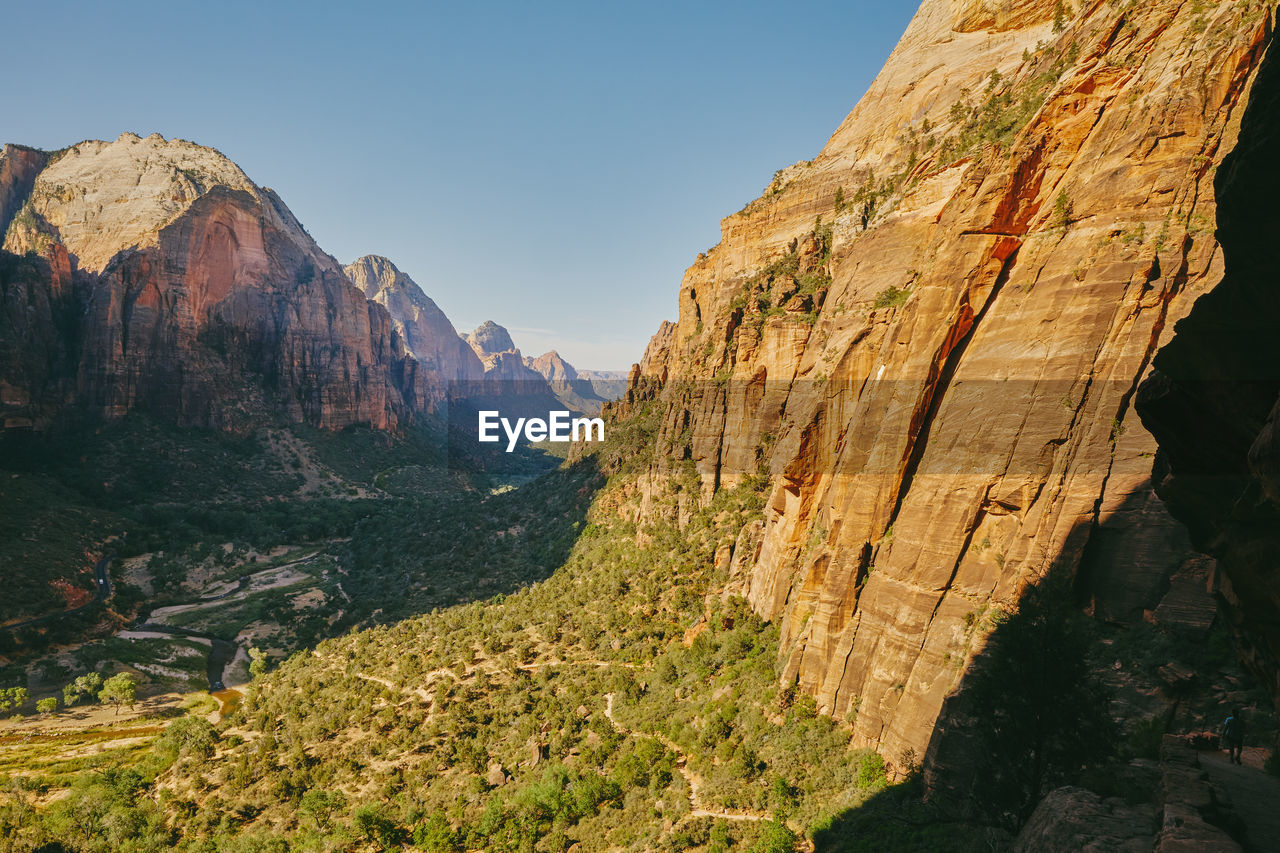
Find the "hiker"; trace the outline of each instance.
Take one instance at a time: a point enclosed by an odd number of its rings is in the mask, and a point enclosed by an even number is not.
[[[1233,708],[1230,715],[1223,724],[1223,741],[1229,753],[1229,761],[1238,764],[1242,764],[1241,756],[1244,736],[1244,723],[1238,708]]]

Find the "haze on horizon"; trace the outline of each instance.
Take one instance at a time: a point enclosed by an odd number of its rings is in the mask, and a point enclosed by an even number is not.
[[[377,4],[361,7],[237,2],[210,7],[131,2],[106,6],[72,3],[51,31],[47,11],[28,4],[7,11],[11,31],[50,34],[9,44],[7,61],[16,84],[0,88],[5,140],[53,150],[89,138],[113,139],[123,132],[181,137],[222,150],[258,184],[275,188],[323,248],[345,263],[370,252],[387,256],[419,283],[464,333],[489,318],[507,327],[527,356],[555,349],[578,368],[623,370],[638,359],[661,320],[674,318],[680,277],[697,254],[719,241],[719,220],[761,193],[776,169],[813,156],[871,82],[911,17],[915,4],[815,2],[798,15],[784,3],[621,4]]]

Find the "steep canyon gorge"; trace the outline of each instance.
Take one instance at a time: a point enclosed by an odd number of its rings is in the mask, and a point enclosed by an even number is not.
[[[149,448],[110,449],[111,484],[95,470],[15,465],[1,497],[15,507],[53,482],[50,516],[72,506],[96,525],[139,526],[151,540],[100,536],[73,559],[131,547],[132,580],[185,554],[161,535],[178,529],[219,592],[200,607],[246,591],[238,554],[312,568],[317,613],[276,608],[314,628],[244,687],[244,706],[212,713],[207,767],[178,748],[149,781],[169,838],[200,844],[333,832],[348,802],[386,817],[386,839],[367,827],[351,847],[400,846],[432,824],[457,849],[538,849],[717,849],[714,821],[754,843],[775,829],[803,849],[823,849],[822,836],[896,780],[920,786],[923,807],[975,789],[972,733],[983,724],[972,692],[1011,617],[1052,595],[1105,638],[1112,713],[1129,733],[1149,720],[1207,723],[1203,707],[1245,695],[1244,678],[1170,668],[1162,686],[1131,680],[1122,636],[1161,631],[1193,647],[1230,647],[1280,706],[1280,304],[1270,252],[1280,224],[1280,61],[1273,50],[1276,4],[1257,0],[924,0],[881,72],[815,157],[779,170],[759,197],[721,221],[721,238],[684,272],[675,322],[663,322],[628,377],[576,369],[553,351],[532,359],[493,321],[462,335],[425,291],[388,259],[368,254],[345,266],[322,250],[280,199],[215,150],[158,135],[85,142],[52,153],[8,144],[0,155],[0,439],[22,448],[75,435],[87,445],[135,414],[188,432],[144,431],[190,469],[244,438],[264,483],[221,468],[183,516],[167,482],[133,510],[103,522]],[[430,453],[430,426],[492,406],[514,415],[603,411],[611,439],[498,480]],[[998,818],[958,814],[975,838],[1010,847],[1024,823],[1049,838],[1060,830],[1008,807]],[[548,819],[541,798],[551,788],[591,803]],[[1150,796],[1132,834],[1153,850],[1159,817]],[[1182,757],[1133,770],[1154,786]],[[1057,788],[1064,816],[1091,793]],[[11,554],[40,553],[33,534]]]

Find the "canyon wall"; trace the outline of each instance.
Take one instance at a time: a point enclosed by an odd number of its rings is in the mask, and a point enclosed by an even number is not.
[[[679,319],[654,335],[622,407],[655,393],[666,403],[660,445],[666,457],[691,459],[703,482],[703,498],[758,471],[768,474],[771,492],[765,517],[729,544],[730,586],[781,627],[785,675],[817,698],[820,709],[852,722],[856,740],[901,765],[925,754],[943,705],[981,645],[994,613],[1015,606],[1021,590],[1053,570],[1072,573],[1098,616],[1119,621],[1185,617],[1171,597],[1198,592],[1203,611],[1209,567],[1150,488],[1156,442],[1133,414],[1134,391],[1176,322],[1223,274],[1223,256],[1214,235],[1214,171],[1235,144],[1251,81],[1272,35],[1269,4],[1223,4],[925,0],[879,76],[815,159],[780,170],[762,196],[722,222],[722,241],[691,265],[680,288]],[[649,493],[662,489],[665,461],[641,480]]]
[[[125,134],[113,142],[89,141],[49,154],[7,145],[0,159],[0,212],[4,212],[5,322],[0,329],[0,414],[7,426],[44,428],[65,417],[114,418],[140,407],[185,425],[244,430],[272,416],[332,429],[358,423],[392,428],[411,413],[430,410],[445,397],[454,372],[467,370],[438,358],[416,360],[384,306],[368,300],[335,260],[319,248],[276,194],[255,184],[217,151],[184,141]],[[463,352],[450,325],[444,344]]]
[[[386,308],[409,354],[449,382],[470,382],[481,379],[484,374],[484,366],[474,350],[462,338],[444,313],[417,284],[384,256],[367,255],[344,267],[345,275],[371,300]]]

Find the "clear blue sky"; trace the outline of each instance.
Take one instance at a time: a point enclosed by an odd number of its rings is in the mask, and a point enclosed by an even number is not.
[[[385,254],[416,279],[463,331],[489,318],[507,326],[527,355],[554,347],[579,368],[621,369],[636,361],[660,320],[675,318],[679,279],[697,254],[719,241],[719,220],[759,194],[778,168],[814,155],[863,93],[909,21],[915,2],[622,2],[257,3],[63,3],[54,14],[39,3],[12,4],[5,10],[4,84],[0,89],[3,140],[56,149],[86,138],[113,139],[124,131],[184,138],[219,148],[260,184],[275,188],[324,249],[345,263],[365,253]]]

